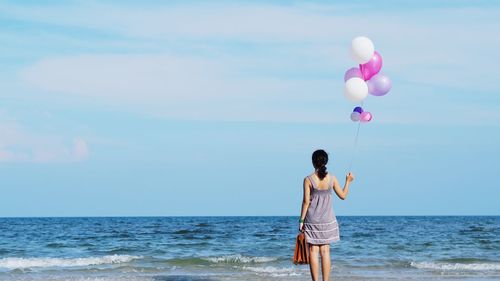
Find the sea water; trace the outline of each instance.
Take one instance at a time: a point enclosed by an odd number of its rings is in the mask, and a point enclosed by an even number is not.
[[[214,280],[310,280],[309,265],[293,265],[292,260],[298,226],[297,217],[278,216],[258,217],[115,217],[83,218],[0,218],[0,280]],[[332,280],[500,280],[500,216],[477,217],[473,216],[388,216],[346,217],[338,216],[341,240],[331,244]]]

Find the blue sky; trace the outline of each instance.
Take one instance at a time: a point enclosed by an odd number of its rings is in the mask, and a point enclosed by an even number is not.
[[[373,122],[362,125],[353,170],[356,180],[346,201],[334,201],[337,215],[500,215],[500,189],[496,163],[500,155],[500,90],[498,61],[500,18],[500,3],[495,1],[321,1],[311,2],[289,1],[170,1],[162,3],[155,1],[0,1],[0,216],[230,215],[299,215],[304,176],[312,172],[309,155],[320,147],[330,152],[329,169],[343,181],[353,148],[355,125],[348,118],[354,105],[343,97],[343,72],[355,65],[348,52],[350,41],[357,35],[369,36],[384,59],[383,72],[393,79],[393,90],[384,97],[368,97],[364,107],[374,114]]]

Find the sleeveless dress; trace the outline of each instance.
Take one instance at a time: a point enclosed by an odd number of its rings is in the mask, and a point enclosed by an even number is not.
[[[332,242],[336,242],[340,240],[337,220],[334,214],[332,205],[333,177],[328,175],[330,177],[328,189],[324,190],[318,189],[315,182],[310,175],[308,176],[313,188],[311,189],[310,200],[310,204],[304,219],[304,231],[307,243],[318,245],[321,244],[329,244]]]

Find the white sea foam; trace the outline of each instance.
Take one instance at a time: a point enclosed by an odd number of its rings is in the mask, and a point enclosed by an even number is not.
[[[19,276],[7,279],[9,280],[24,281],[42,280],[45,281],[153,281],[157,280],[153,277],[135,276],[114,276],[104,277],[82,276],[78,276],[64,275],[60,276],[56,275],[44,275],[43,279],[30,277],[29,276],[25,277]]]
[[[130,281],[155,281],[154,277],[132,276],[112,276],[108,277],[78,276],[72,276],[64,275],[62,276],[46,276],[42,279],[32,279],[28,278],[10,279],[8,280],[15,280],[24,281],[33,280],[54,281],[125,281],[123,280]]]
[[[410,266],[420,269],[442,270],[447,271],[485,271],[500,270],[500,263],[455,263],[433,262],[410,262]]]
[[[212,257],[204,258],[205,260],[216,263],[262,263],[274,261],[278,259],[279,258],[273,257],[255,257],[245,256],[238,254],[234,254],[236,255],[229,255],[217,257]]]
[[[105,256],[97,257],[73,258],[15,258],[13,257],[0,259],[0,268],[15,269],[20,269],[36,267],[78,267],[94,265],[107,264],[114,264],[125,263],[129,262],[133,260],[142,258],[141,256],[121,255],[109,255]]]
[[[251,271],[256,273],[269,275],[274,277],[293,276],[299,276],[301,275],[295,268],[291,267],[285,267],[279,268],[271,266],[259,267],[255,267],[243,266],[242,268],[245,270]]]

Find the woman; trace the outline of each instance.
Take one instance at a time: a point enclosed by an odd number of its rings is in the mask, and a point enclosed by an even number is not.
[[[343,200],[347,197],[350,183],[355,179],[351,173],[347,173],[345,186],[341,189],[338,181],[335,176],[327,172],[326,165],[328,162],[328,154],[323,150],[316,150],[312,156],[312,163],[316,171],[305,178],[303,184],[304,193],[300,219],[299,231],[303,231],[307,242],[309,246],[310,258],[309,262],[312,280],[319,281],[318,269],[319,271],[318,252],[321,255],[323,280],[329,280],[331,264],[330,255],[330,243],[339,241],[339,230],[337,221],[332,208],[332,194],[331,190],[333,189],[339,198]]]

